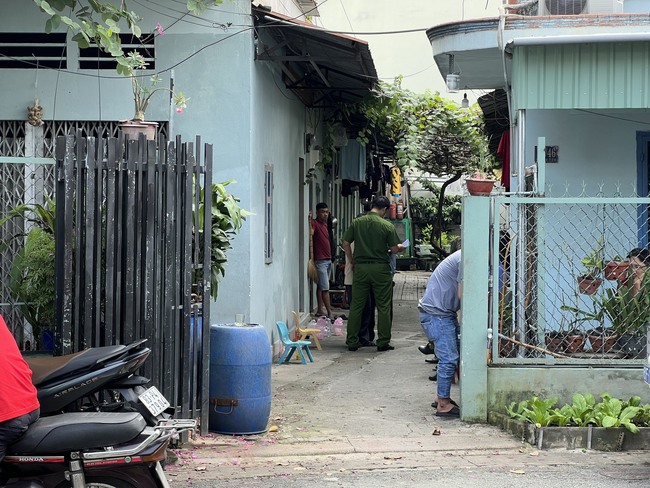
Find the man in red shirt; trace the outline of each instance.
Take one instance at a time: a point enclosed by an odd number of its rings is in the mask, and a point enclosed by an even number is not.
[[[317,292],[317,315],[323,314],[323,307],[324,305],[327,318],[333,319],[330,302],[329,287],[329,280],[331,267],[332,263],[331,258],[332,256],[328,224],[329,210],[326,203],[321,202],[317,204],[316,209],[317,213],[316,218],[311,220],[314,261],[318,273]]]
[[[23,435],[29,426],[39,418],[40,408],[36,390],[32,383],[32,372],[20,353],[15,340],[8,328],[2,316],[0,314],[0,369],[2,376],[0,383],[0,461],[4,459],[6,447]]]

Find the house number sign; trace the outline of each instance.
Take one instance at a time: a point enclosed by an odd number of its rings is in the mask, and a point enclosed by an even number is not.
[[[545,146],[545,163],[559,163],[559,146],[555,146]],[[535,153],[535,162],[537,162],[537,146],[535,146],[534,155]]]

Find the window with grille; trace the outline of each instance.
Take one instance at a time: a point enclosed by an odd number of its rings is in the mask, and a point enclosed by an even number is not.
[[[33,69],[42,68],[67,69],[67,56],[66,33],[26,33],[0,33],[0,69]]]
[[[119,34],[120,40],[122,44],[122,48],[125,54],[134,51],[143,56],[144,60],[148,63],[146,69],[151,70],[155,69],[155,55],[154,34],[146,34],[138,38],[130,34]],[[100,50],[95,43],[89,47],[80,49],[79,56],[79,69],[88,69],[113,70],[116,68],[116,62],[111,54]]]
[[[267,163],[265,166],[265,225],[264,229],[265,245],[265,264],[270,264],[273,259],[273,242],[272,238],[273,234],[272,230],[273,214],[273,165]]]

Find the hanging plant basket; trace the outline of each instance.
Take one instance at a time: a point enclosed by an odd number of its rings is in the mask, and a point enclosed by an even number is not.
[[[610,261],[605,265],[604,270],[604,277],[608,280],[617,280],[621,279],[627,275],[627,271],[629,266],[629,262]]]
[[[593,295],[598,289],[602,283],[602,279],[586,276],[579,276],[578,279],[578,287],[581,294]]]
[[[466,178],[465,181],[467,189],[469,194],[473,196],[489,196],[493,190],[496,180],[488,179]]]

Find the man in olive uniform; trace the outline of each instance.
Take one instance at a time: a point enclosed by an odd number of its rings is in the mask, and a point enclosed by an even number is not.
[[[342,246],[353,270],[352,299],[349,312],[346,343],[349,351],[356,351],[360,347],[359,334],[362,313],[370,291],[374,293],[378,317],[377,324],[377,338],[376,343],[378,351],[387,351],[395,348],[390,344],[391,334],[391,320],[392,274],[390,266],[389,251],[397,254],[406,248],[402,245],[392,223],[383,219],[391,203],[388,198],[381,196],[373,200],[370,212],[355,219],[344,234]],[[354,243],[354,253],[352,253],[351,243]]]

